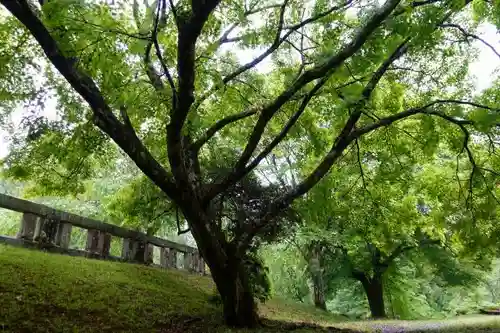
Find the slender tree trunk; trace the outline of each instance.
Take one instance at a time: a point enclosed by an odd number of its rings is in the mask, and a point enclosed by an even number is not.
[[[224,237],[219,229],[214,228],[210,220],[205,217],[203,211],[198,210],[192,208],[184,211],[184,215],[187,220],[194,238],[197,242],[198,248],[205,261],[210,269],[211,276],[215,283],[222,300],[225,321],[227,325],[235,327],[245,327],[252,328],[258,326],[260,322],[257,312],[257,309],[251,285],[242,260],[236,257],[234,251]]]
[[[325,294],[324,290],[325,290],[322,276],[319,276],[318,279],[313,279],[314,299],[314,301],[315,307],[327,311]]]
[[[368,300],[371,314],[373,318],[385,318],[386,316],[384,300],[383,289],[382,277],[377,275],[370,279],[365,275],[364,279],[361,280],[362,284]]]
[[[321,260],[320,256],[321,254],[318,247],[313,247],[311,251],[311,257],[309,261],[309,269],[311,274],[313,285],[314,303],[316,307],[322,310],[327,310],[326,306],[325,287],[323,276],[323,270],[321,266]]]

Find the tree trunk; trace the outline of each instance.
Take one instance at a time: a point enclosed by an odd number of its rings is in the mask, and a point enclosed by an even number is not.
[[[224,270],[220,270],[214,277],[217,287],[222,299],[224,316],[227,325],[235,327],[248,327],[252,328],[259,325],[259,319],[257,313],[257,309],[252,289],[246,277],[246,274],[241,274],[243,267],[240,263],[241,267],[231,267],[231,264]]]
[[[196,220],[195,219],[205,218],[202,212],[191,209],[184,212],[192,233],[197,243],[199,251],[209,268],[213,280],[222,299],[224,316],[226,324],[233,327],[244,327],[251,328],[256,327],[260,324],[252,288],[242,260],[236,257],[236,254],[219,229],[210,229],[211,225],[210,221]]]
[[[367,296],[372,317],[375,318],[385,318],[386,316],[384,301],[383,289],[382,276],[375,276],[371,279],[366,277],[361,281],[364,289]]]
[[[327,311],[325,296],[323,280],[322,276],[319,276],[318,279],[313,279],[314,299],[314,301],[315,307]]]
[[[323,276],[323,270],[321,264],[320,252],[317,247],[313,247],[311,251],[311,257],[309,261],[309,268],[313,284],[314,302],[316,307],[322,310],[327,310],[326,306],[325,287]]]

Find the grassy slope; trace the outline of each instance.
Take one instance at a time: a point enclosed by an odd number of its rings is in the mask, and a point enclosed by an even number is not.
[[[210,279],[173,270],[166,270],[129,264],[116,263],[50,254],[0,245],[0,331],[19,332],[234,332],[222,325],[221,309],[207,301],[213,290],[213,285]],[[277,332],[285,330],[287,324],[275,322],[278,320],[291,322],[303,321],[329,327],[340,319],[306,306],[275,300],[260,308],[262,316],[274,321],[269,323],[271,327],[260,329],[259,332]],[[367,328],[366,323],[356,323],[340,324],[336,326]],[[326,331],[326,329],[298,328],[293,332],[311,332]]]

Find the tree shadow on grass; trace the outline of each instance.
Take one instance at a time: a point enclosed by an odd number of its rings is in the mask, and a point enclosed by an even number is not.
[[[170,323],[165,324],[157,327],[158,332],[167,333],[189,332],[196,333],[208,332],[219,333],[239,332],[252,333],[250,332],[263,333],[292,332],[331,333],[359,333],[360,331],[356,330],[331,327],[325,327],[308,323],[292,323],[284,321],[264,319],[261,320],[261,326],[254,329],[232,329],[224,325],[221,317],[217,318],[212,317],[192,316],[179,316],[171,319]]]

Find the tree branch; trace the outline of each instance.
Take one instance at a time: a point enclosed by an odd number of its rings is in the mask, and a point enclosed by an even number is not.
[[[478,40],[489,48],[500,58],[500,53],[489,43],[477,35],[473,34],[469,32],[459,25],[457,24],[449,23],[445,23],[447,24],[441,24],[441,27],[446,28],[453,28],[457,29],[466,37],[472,38]]]
[[[304,98],[301,104],[298,109],[289,120],[277,136],[273,139],[269,145],[265,147],[251,163],[242,171],[242,175],[238,175],[239,179],[250,172],[259,165],[262,160],[286,137],[288,133],[296,123],[300,117],[304,112],[307,106],[312,99],[328,80],[330,76],[328,75],[319,80],[316,84]]]
[[[394,251],[382,262],[382,266],[383,265],[387,267],[398,257],[405,253],[418,247],[422,247],[432,245],[440,245],[442,241],[436,240],[426,239],[421,241],[416,245],[406,245],[402,244],[398,245]]]
[[[178,185],[187,189],[192,187],[188,179],[188,173],[192,171],[197,175],[199,170],[198,156],[187,159],[183,148],[189,143],[190,139],[189,133],[183,136],[183,128],[187,118],[189,111],[194,100],[195,65],[196,43],[199,36],[204,26],[210,15],[220,2],[220,0],[206,0],[204,1],[192,1],[192,11],[188,14],[185,13],[177,17],[178,24],[177,57],[178,88],[177,93],[176,107],[172,109],[170,116],[170,122],[167,126],[167,148],[169,160],[174,177]]]
[[[435,115],[449,121],[457,124],[470,125],[474,124],[472,120],[456,119],[441,112],[429,110],[430,107],[439,104],[453,104],[468,105],[479,108],[495,111],[500,111],[490,107],[467,101],[455,100],[449,100],[437,100],[421,107],[413,108],[404,111],[384,118],[380,118],[378,122],[367,125],[352,132],[350,136],[358,137],[381,127],[388,126],[397,121],[418,114],[424,114]]]
[[[367,187],[366,182],[365,176],[362,163],[360,148],[358,140],[356,137],[355,142],[357,153],[357,159],[360,172],[360,176],[362,180],[362,184],[366,192],[368,192],[371,196],[370,192]]]
[[[172,92],[172,97],[173,109],[177,108],[176,107],[176,102],[177,98],[176,93],[176,88],[167,66],[163,58],[161,50],[159,45],[158,38],[158,34],[161,30],[165,28],[166,24],[166,0],[158,1],[158,6],[157,13],[155,19],[155,23],[152,35],[152,40],[154,44],[156,52],[157,57],[162,67],[164,73],[171,88]]]
[[[247,118],[254,115],[258,113],[260,107],[255,107],[246,111],[239,113],[231,115],[218,121],[213,125],[196,141],[192,144],[191,149],[197,151],[217,133],[226,126],[242,119]]]
[[[335,11],[347,6],[354,0],[349,0],[344,4],[339,6],[335,6],[324,12],[309,18],[297,24],[285,28],[283,27],[284,11],[289,0],[286,0],[281,7],[278,28],[275,38],[271,46],[253,60],[243,65],[222,79],[222,82],[211,89],[199,98],[195,103],[194,108],[196,108],[205,100],[215,92],[234,79],[243,73],[255,67],[267,57],[279,48],[283,42],[287,40],[290,35],[306,25],[314,22],[330,14]],[[289,30],[281,37],[281,33],[284,29]],[[321,76],[321,75],[308,81],[304,85]],[[236,37],[231,41],[236,41],[240,39]]]
[[[213,185],[207,196],[207,200],[209,200],[226,189],[231,184],[239,180],[244,174],[245,167],[259,143],[268,123],[279,109],[285,104],[301,89],[310,82],[316,79],[321,78],[342,64],[348,58],[358,51],[369,37],[390,14],[394,10],[401,0],[388,0],[368,21],[355,37],[335,55],[331,57],[324,63],[304,72],[288,89],[283,92],[271,103],[264,107],[246,145],[244,150],[234,168],[234,172],[229,175],[222,183]],[[300,190],[293,194],[294,198],[298,197],[310,188],[303,187],[299,185]],[[373,79],[377,82],[380,78],[376,79],[376,74]],[[371,92],[370,84],[367,89]],[[320,180],[318,179],[313,182],[315,183]],[[330,168],[325,165],[323,167]],[[354,125],[349,123],[349,126]]]

